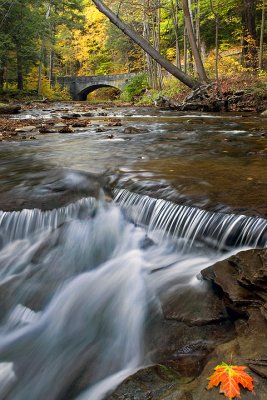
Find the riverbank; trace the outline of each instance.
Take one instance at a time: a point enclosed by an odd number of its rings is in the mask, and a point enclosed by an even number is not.
[[[264,112],[267,108],[267,92],[257,92],[251,89],[246,89],[234,91],[232,90],[224,91],[219,91],[212,85],[210,86],[201,88],[196,90],[191,93],[183,100],[181,104],[171,101],[177,110],[185,111],[189,111],[218,112],[239,112],[243,113],[252,112]]]

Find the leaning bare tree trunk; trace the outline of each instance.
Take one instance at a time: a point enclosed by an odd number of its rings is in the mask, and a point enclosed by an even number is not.
[[[198,51],[195,35],[193,30],[191,18],[189,9],[188,4],[188,0],[182,0],[182,6],[184,13],[185,23],[187,31],[189,41],[192,51],[195,62],[197,72],[202,82],[208,83],[208,78],[205,71],[203,63],[200,56],[199,49]]]
[[[198,81],[185,74],[179,69],[166,59],[157,51],[141,36],[136,32],[129,27],[101,1],[99,0],[92,0],[95,5],[99,11],[108,17],[110,21],[114,24],[124,33],[129,37],[147,53],[158,63],[171,74],[187,86],[191,88],[196,88],[201,86],[201,82]]]

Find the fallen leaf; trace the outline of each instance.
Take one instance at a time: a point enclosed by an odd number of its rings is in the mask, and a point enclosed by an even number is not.
[[[220,384],[220,393],[222,393],[230,400],[236,397],[240,397],[240,390],[239,383],[246,389],[253,392],[254,387],[253,383],[254,379],[245,372],[246,366],[238,366],[230,365],[223,363],[214,368],[215,372],[207,379],[210,381],[207,388],[210,389]]]

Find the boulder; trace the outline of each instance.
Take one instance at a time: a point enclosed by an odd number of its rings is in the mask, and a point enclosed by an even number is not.
[[[260,115],[263,117],[267,117],[267,110],[263,111]]]
[[[56,128],[62,128],[66,127],[66,124],[65,124],[61,122],[59,123],[57,123],[53,126]]]
[[[88,123],[89,122],[85,122],[81,121],[80,122],[76,122],[72,124],[72,127],[75,128],[82,128],[87,127]]]
[[[68,133],[72,133],[74,132],[70,127],[66,126],[62,128],[59,130],[59,133],[64,134]]]
[[[37,128],[39,128],[39,132],[42,134],[51,133],[57,132],[56,131],[52,125],[46,124],[47,125],[42,125]]]
[[[259,308],[265,304],[267,300],[267,250],[251,250],[242,252],[223,261],[218,262],[213,266],[206,269],[201,272],[204,279],[211,281],[218,288],[224,293],[224,300],[228,307],[232,307],[242,313],[248,314],[249,307],[255,307]]]
[[[32,131],[36,130],[36,126],[28,125],[30,126],[26,126],[18,128],[15,129],[15,132],[20,133],[25,133],[34,132]]]
[[[69,114],[65,114],[60,117],[63,119],[75,119],[81,117],[81,114],[75,113],[71,113]]]
[[[0,114],[18,114],[21,109],[21,106],[17,105],[0,104]]]

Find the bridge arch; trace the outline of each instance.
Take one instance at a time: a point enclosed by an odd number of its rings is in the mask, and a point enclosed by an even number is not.
[[[58,77],[57,81],[62,88],[67,88],[73,100],[78,100],[82,101],[86,100],[88,94],[97,89],[104,87],[113,87],[120,90],[123,90],[123,88],[129,80],[131,78],[137,74],[131,73],[129,74],[120,74],[108,75],[92,76],[88,76]]]
[[[88,95],[98,89],[105,88],[113,88],[118,90],[121,91],[122,89],[118,87],[113,85],[101,84],[96,84],[94,85],[88,86],[88,87],[84,89],[80,92],[76,94],[76,100],[82,101],[86,101]]]

